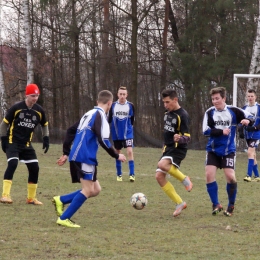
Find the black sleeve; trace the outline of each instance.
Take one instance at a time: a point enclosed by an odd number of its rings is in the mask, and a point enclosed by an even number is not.
[[[80,121],[76,122],[75,124],[68,128],[66,134],[65,139],[63,143],[63,154],[65,155],[69,155],[72,143],[75,137],[77,129],[78,126]]]
[[[212,129],[211,130],[210,136],[215,136],[215,137],[223,135],[223,130],[221,129],[214,129],[216,128]]]
[[[135,116],[135,108],[133,104],[131,103],[132,104],[133,114],[131,117],[131,124],[133,125],[134,124]]]
[[[112,105],[109,111],[108,118],[108,123],[110,124],[112,122],[112,118],[113,114]]]

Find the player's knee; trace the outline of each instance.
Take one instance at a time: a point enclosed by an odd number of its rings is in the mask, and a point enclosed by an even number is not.
[[[159,169],[157,169],[155,177],[158,183],[160,183],[165,179],[166,175],[166,174]]]
[[[8,170],[13,171],[13,173],[16,169],[18,165],[18,159],[10,159],[12,160],[8,161],[8,167],[7,165]]]

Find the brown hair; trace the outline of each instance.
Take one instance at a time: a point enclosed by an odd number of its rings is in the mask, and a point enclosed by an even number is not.
[[[120,90],[126,90],[127,92],[127,88],[125,86],[121,86],[118,88],[118,92]]]
[[[97,101],[98,103],[107,104],[109,100],[110,101],[113,100],[113,95],[110,91],[106,90],[102,90],[104,91],[100,91],[98,95],[98,99]]]
[[[212,88],[210,91],[210,95],[218,94],[219,93],[222,98],[225,98],[226,96],[226,89],[223,87],[214,87],[216,88]]]

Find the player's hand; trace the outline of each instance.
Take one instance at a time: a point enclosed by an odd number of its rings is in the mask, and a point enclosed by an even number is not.
[[[255,130],[257,129],[253,126],[248,126],[244,128],[246,129],[245,130],[249,132],[257,131]]]
[[[175,142],[178,142],[179,141],[181,136],[179,134],[175,134],[173,139],[174,139]]]
[[[6,153],[6,150],[8,146],[8,137],[6,136],[2,136],[1,139],[1,146],[4,153]]]
[[[225,128],[224,130],[223,128],[223,135],[229,135],[231,131],[229,128]]]
[[[68,156],[66,155],[62,155],[57,161],[56,163],[60,166],[62,166],[67,160]]]
[[[43,139],[43,148],[41,149],[45,149],[44,153],[48,153],[47,152],[49,148],[49,136],[44,136]]]
[[[125,162],[126,160],[126,158],[124,154],[119,154],[118,160],[122,162]]]
[[[242,119],[240,123],[245,126],[247,126],[250,122],[250,120],[248,119],[243,119],[243,121]]]

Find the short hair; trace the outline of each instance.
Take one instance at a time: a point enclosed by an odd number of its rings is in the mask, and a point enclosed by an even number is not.
[[[162,98],[162,99],[168,97],[171,99],[173,99],[177,97],[178,97],[177,94],[177,92],[175,90],[171,89],[164,89],[161,94]]]
[[[248,89],[248,91],[246,92],[250,93],[254,93],[256,96],[256,91],[253,89]]]
[[[226,96],[226,89],[223,87],[214,87],[216,88],[212,88],[210,91],[210,95],[218,94],[219,93],[222,98],[225,98]]]
[[[98,103],[107,104],[109,100],[110,101],[113,100],[113,95],[110,91],[106,90],[102,90],[104,91],[100,91],[98,95],[98,99],[97,101]]]
[[[125,86],[121,86],[118,88],[118,92],[120,90],[126,90],[127,92],[127,88]]]

